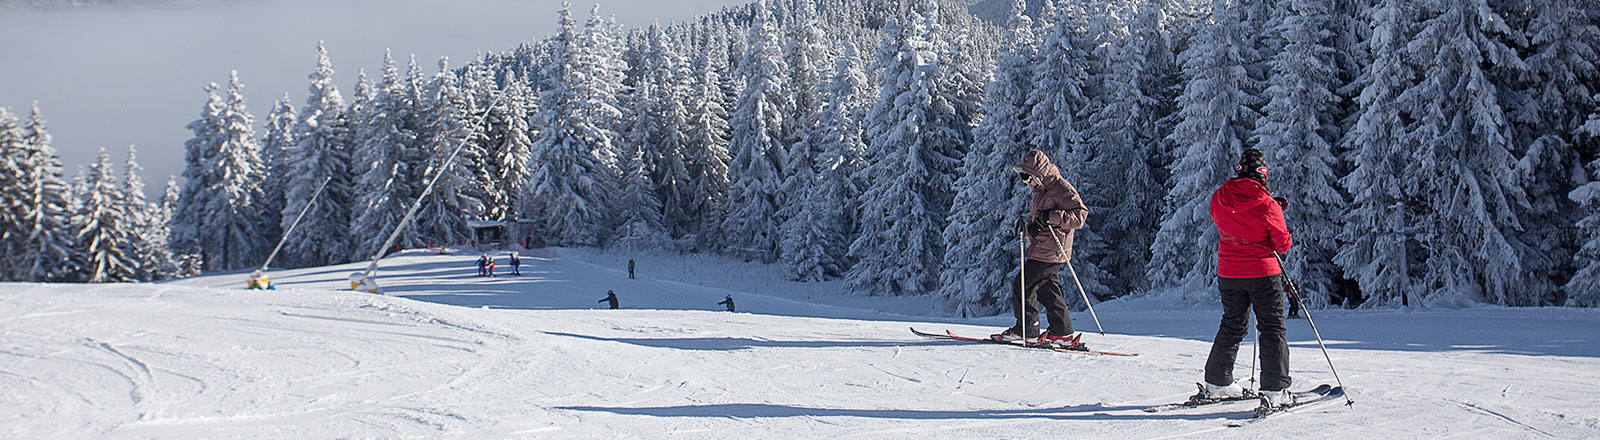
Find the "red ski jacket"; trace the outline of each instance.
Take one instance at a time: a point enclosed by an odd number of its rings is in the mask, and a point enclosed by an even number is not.
[[[1281,274],[1282,270],[1272,252],[1282,254],[1291,248],[1291,237],[1286,227],[1282,209],[1262,184],[1254,180],[1245,178],[1232,178],[1225,182],[1213,195],[1209,206],[1210,214],[1218,229],[1220,237],[1217,259],[1217,276],[1227,278],[1258,278]]]

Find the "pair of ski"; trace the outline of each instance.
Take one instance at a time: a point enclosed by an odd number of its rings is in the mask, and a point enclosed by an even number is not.
[[[1280,406],[1269,410],[1259,408],[1251,418],[1228,421],[1228,427],[1242,427],[1278,415],[1302,410],[1311,407],[1319,406],[1336,401],[1337,398],[1344,397],[1344,390],[1340,387],[1335,387],[1327,384],[1323,384],[1311,390],[1293,393],[1295,397],[1295,403],[1291,405]],[[1158,412],[1196,408],[1233,402],[1248,401],[1257,401],[1261,398],[1254,391],[1247,391],[1244,396],[1228,398],[1204,398],[1204,385],[1196,384],[1200,387],[1201,392],[1182,403],[1162,405],[1145,408],[1145,412]]]
[[[1138,356],[1134,353],[1123,353],[1083,349],[1075,349],[1063,348],[1048,344],[1030,343],[1025,343],[1018,341],[1003,341],[986,338],[975,338],[956,335],[947,330],[945,334],[926,333],[910,328],[915,335],[933,339],[995,344],[1024,348],[1052,350],[1058,352],[1091,355],[1120,356]]]

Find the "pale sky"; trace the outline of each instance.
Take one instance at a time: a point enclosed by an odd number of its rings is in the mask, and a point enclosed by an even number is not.
[[[318,40],[325,41],[343,97],[351,99],[359,68],[375,80],[380,77],[384,49],[391,49],[403,73],[408,55],[415,54],[426,75],[432,76],[440,56],[449,56],[454,67],[474,59],[478,52],[501,52],[553,33],[559,0],[241,0],[232,2],[190,1],[183,5],[76,9],[45,13],[0,10],[0,105],[25,116],[36,99],[71,179],[77,166],[89,164],[99,148],[106,148],[120,168],[130,144],[137,146],[149,199],[158,200],[168,175],[182,174],[184,143],[193,134],[184,127],[197,118],[207,99],[203,87],[211,81],[226,87],[230,70],[237,70],[245,87],[248,106],[260,126],[272,104],[286,91],[297,109],[304,104]],[[749,0],[602,0],[599,11],[627,26],[676,23]],[[595,0],[574,0],[571,7],[578,24],[586,20]]]

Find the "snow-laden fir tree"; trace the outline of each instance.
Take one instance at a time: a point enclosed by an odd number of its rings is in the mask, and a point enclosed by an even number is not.
[[[24,174],[16,160],[0,160],[0,247],[8,255],[18,255],[25,251],[23,218],[26,201]],[[25,147],[24,135],[18,119],[10,113],[9,108],[0,108],[0,157],[15,157],[21,154]],[[0,280],[16,281],[21,279],[18,263],[8,259],[0,260]]]
[[[203,246],[213,254],[207,260],[208,267],[221,270],[230,270],[255,266],[269,249],[271,237],[261,234],[264,229],[261,202],[264,195],[261,183],[265,174],[265,167],[260,156],[260,146],[253,130],[253,117],[248,111],[237,72],[231,72],[226,102],[219,117],[220,137],[206,165],[209,176],[203,180],[209,185],[202,190],[208,193],[204,213],[203,228],[198,235]]]
[[[1119,296],[1146,288],[1144,274],[1154,233],[1151,227],[1159,217],[1161,186],[1157,183],[1154,165],[1163,134],[1159,121],[1162,115],[1160,95],[1152,96],[1146,91],[1159,90],[1166,72],[1155,70],[1163,57],[1170,58],[1170,50],[1161,29],[1162,11],[1153,1],[1140,4],[1135,15],[1125,25],[1126,35],[1116,36],[1100,48],[1106,67],[1098,72],[1092,80],[1103,93],[1094,100],[1093,112],[1087,119],[1085,147],[1089,161],[1081,165],[1080,182],[1076,183],[1085,203],[1094,214],[1095,221],[1086,229],[1096,235],[1100,243],[1086,242],[1074,254],[1075,259],[1091,262],[1113,276],[1100,280],[1110,294]]]
[[[208,98],[198,118],[188,124],[187,128],[193,132],[193,137],[185,142],[184,186],[171,222],[170,246],[176,254],[197,255],[204,269],[218,251],[203,244],[201,233],[209,224],[208,207],[213,196],[209,191],[215,177],[211,165],[224,137],[222,117],[226,104],[218,94],[219,86],[212,82],[205,88]],[[82,186],[72,185],[75,190]]]
[[[1523,50],[1525,69],[1502,69],[1502,76],[1515,76],[1516,94],[1522,98],[1506,100],[1507,119],[1512,125],[1511,146],[1520,157],[1516,168],[1529,203],[1517,214],[1525,229],[1511,239],[1526,270],[1533,274],[1522,289],[1538,305],[1560,304],[1559,287],[1572,273],[1571,258],[1581,243],[1574,225],[1582,218],[1581,210],[1566,194],[1588,181],[1583,166],[1583,152],[1594,152],[1593,144],[1579,146],[1581,140],[1575,136],[1595,102],[1593,96],[1597,82],[1596,60],[1600,55],[1600,28],[1596,27],[1600,3],[1592,0],[1552,0],[1532,3],[1532,11],[1520,11],[1531,16],[1523,29],[1513,29],[1512,40],[1528,47]]]
[[[862,190],[854,175],[861,169],[865,150],[861,125],[867,100],[871,96],[870,83],[857,61],[858,48],[847,42],[841,57],[837,57],[831,78],[822,94],[817,125],[806,132],[799,144],[814,145],[817,153],[813,169],[800,171],[795,176],[810,175],[808,189],[798,195],[802,207],[783,225],[783,261],[796,280],[818,281],[842,276],[849,267],[848,246],[853,237],[857,197]]]
[[[182,186],[177,183],[177,176],[169,176],[163,196],[160,202],[159,215],[157,221],[160,226],[154,230],[159,234],[154,240],[158,243],[171,243],[173,219],[177,212],[178,204],[182,196]],[[202,258],[197,254],[182,254],[171,252],[171,247],[165,250],[169,259],[162,264],[162,273],[171,273],[170,278],[186,278],[200,275],[202,268]]]
[[[728,146],[730,132],[721,79],[716,69],[712,68],[712,55],[700,54],[695,62],[694,79],[688,97],[688,119],[683,153],[687,172],[684,228],[698,232],[698,244],[711,244],[715,231],[719,231],[723,217],[720,213],[730,184],[729,167],[730,160]]]
[[[649,175],[643,145],[626,145],[624,149],[624,155],[627,159],[623,164],[622,192],[619,199],[618,216],[622,224],[618,239],[622,245],[635,249],[653,249],[661,247],[668,237],[662,222],[662,205],[655,192],[654,187]]]
[[[609,38],[597,17],[591,17],[582,32],[575,32],[568,5],[564,3],[558,19],[559,33],[550,41],[557,54],[550,64],[543,67],[550,88],[541,91],[540,133],[534,141],[529,214],[553,244],[578,245],[598,244],[609,232],[617,194],[621,191],[618,172],[615,121],[622,116],[617,107],[615,92],[619,85],[605,79],[613,76],[605,70],[612,65]]]
[[[749,31],[749,46],[738,74],[745,82],[730,120],[732,135],[729,147],[734,153],[730,171],[732,179],[720,233],[721,247],[730,254],[770,262],[777,257],[781,220],[778,216],[778,195],[784,174],[783,165],[787,163],[788,119],[793,112],[792,94],[787,79],[788,67],[782,58],[779,35],[774,19],[764,0],[757,3],[755,17]]]
[[[135,230],[131,229],[124,210],[123,194],[114,175],[114,168],[108,154],[103,148],[99,150],[97,162],[90,165],[83,181],[82,202],[74,222],[79,253],[81,257],[82,280],[91,283],[130,282],[139,280],[134,256],[128,253]]]
[[[1492,82],[1489,69],[1522,62],[1497,36],[1509,32],[1502,18],[1492,12],[1484,0],[1461,1],[1430,0],[1421,5],[1422,15],[1415,36],[1406,44],[1405,57],[1423,66],[1419,82],[1396,98],[1412,119],[1402,138],[1411,148],[1409,158],[1399,175],[1408,196],[1421,198],[1407,224],[1415,227],[1422,254],[1418,273],[1413,276],[1423,294],[1482,296],[1488,301],[1504,305],[1537,305],[1540,299],[1524,288],[1531,281],[1510,238],[1523,227],[1515,212],[1526,203],[1521,182],[1516,177],[1505,117],[1500,102],[1501,88]]]
[[[300,110],[294,134],[296,146],[290,153],[290,175],[286,176],[285,201],[280,224],[285,232],[285,243],[278,256],[286,267],[322,266],[350,261],[351,170],[350,124],[346,104],[333,78],[334,72],[323,45],[320,41],[317,48],[318,66],[308,77],[311,81],[305,105]],[[305,213],[293,231],[287,231],[304,209]],[[313,203],[312,198],[325,181],[328,185]]]
[[[1259,100],[1256,94],[1261,87],[1247,75],[1246,64],[1251,57],[1235,3],[1226,0],[1216,0],[1211,3],[1211,15],[1200,32],[1180,56],[1185,78],[1184,89],[1178,100],[1179,110],[1172,116],[1177,123],[1168,139],[1176,148],[1176,161],[1170,165],[1164,215],[1151,248],[1152,259],[1145,275],[1152,289],[1183,288],[1185,297],[1197,292],[1206,297],[1215,297],[1215,255],[1219,237],[1209,215],[1208,206],[1212,192],[1230,177],[1258,115],[1252,108]]]
[[[944,253],[943,231],[953,198],[951,188],[961,158],[950,153],[966,151],[960,143],[964,137],[960,127],[955,127],[955,107],[938,92],[950,71],[935,51],[937,4],[929,1],[923,14],[913,13],[905,25],[885,26],[889,36],[878,53],[877,67],[881,70],[879,99],[864,120],[870,164],[860,172],[867,184],[860,198],[860,234],[850,247],[849,255],[858,261],[846,276],[847,284],[857,292],[872,295],[912,295],[929,293],[936,287]]]
[[[147,201],[141,176],[142,167],[137,163],[137,150],[131,145],[124,166],[121,192],[123,193],[121,210],[124,215],[124,224],[129,233],[125,248],[122,252],[128,259],[128,263],[137,281],[148,281],[163,278],[161,262],[165,254],[161,249],[166,247],[166,243],[155,241],[160,235],[156,230],[166,226],[157,224],[156,207]]]
[[[74,242],[68,199],[69,189],[63,179],[61,160],[54,147],[36,102],[24,126],[20,156],[5,154],[15,160],[15,182],[21,185],[0,191],[8,199],[14,194],[21,194],[20,205],[13,205],[17,200],[6,200],[6,206],[20,206],[19,226],[21,246],[16,248],[8,262],[15,265],[18,280],[37,282],[68,280],[68,262],[73,258]]]
[[[1338,162],[1332,143],[1339,136],[1336,117],[1337,83],[1334,49],[1326,45],[1332,35],[1331,2],[1324,0],[1285,0],[1279,5],[1287,11],[1276,23],[1274,32],[1283,43],[1282,49],[1270,61],[1271,75],[1266,92],[1268,101],[1255,131],[1256,146],[1266,154],[1270,175],[1269,185],[1275,196],[1282,196],[1291,203],[1285,213],[1286,223],[1294,238],[1294,251],[1284,255],[1287,270],[1302,288],[1302,300],[1317,304],[1331,292],[1340,273],[1332,258],[1337,249],[1335,239],[1341,227],[1341,218],[1348,205],[1336,187]]]
[[[500,103],[489,110],[487,125],[493,130],[498,130],[497,145],[490,146],[488,162],[492,168],[493,197],[485,202],[487,219],[513,222],[527,215],[519,209],[525,202],[521,200],[527,191],[527,185],[532,175],[532,166],[529,162],[532,154],[534,129],[530,125],[530,120],[537,111],[536,95],[527,82],[514,74],[508,74],[504,85],[500,90]]]
[[[355,115],[358,145],[354,150],[352,174],[357,172],[353,192],[356,196],[350,233],[354,245],[352,258],[358,260],[370,258],[399,225],[400,221],[420,190],[418,183],[410,178],[411,171],[403,160],[403,153],[416,143],[416,134],[407,123],[406,117],[411,105],[406,82],[400,75],[390,54],[386,51],[384,62],[384,72],[371,103],[365,107],[365,113]],[[416,242],[415,227],[406,227],[397,243],[412,244]]]
[[[1036,70],[1035,85],[1030,91],[1028,124],[1032,129],[1028,141],[1033,148],[1041,150],[1057,161],[1065,179],[1076,182],[1078,158],[1074,155],[1083,139],[1085,111],[1090,103],[1084,89],[1088,80],[1086,68],[1091,62],[1090,54],[1083,50],[1077,21],[1082,17],[1072,13],[1075,9],[1046,7],[1055,13],[1047,18],[1034,65]]]
[[[263,234],[271,240],[277,240],[281,235],[282,212],[284,207],[286,185],[291,181],[290,176],[292,168],[290,153],[296,145],[294,137],[296,112],[291,102],[289,95],[286,91],[269,111],[263,127],[264,131],[261,141],[261,155],[267,169],[265,179],[262,185],[264,197],[261,205],[262,217],[264,225]]]
[[[477,120],[472,113],[474,103],[468,91],[463,89],[461,79],[449,68],[447,59],[440,59],[437,75],[428,86],[428,101],[431,106],[423,130],[432,136],[421,142],[430,156],[420,181],[423,186],[432,181],[432,189],[419,195],[422,199],[415,220],[418,233],[423,240],[444,245],[465,243],[474,239],[468,232],[467,222],[482,214],[483,202],[475,192],[477,170],[472,166],[480,161],[481,149],[474,148],[470,141],[475,132]]]
[[[688,108],[684,101],[689,98],[691,75],[683,57],[663,28],[652,26],[646,31],[639,79],[632,91],[633,111],[630,116],[629,143],[641,146],[643,171],[647,171],[662,211],[660,215],[664,231],[673,237],[681,237],[688,233],[692,220],[686,214],[690,197],[687,192],[690,184],[685,156],[688,131]],[[624,218],[625,222],[637,220],[633,218]],[[636,184],[625,180],[624,185]],[[632,172],[626,166],[623,172]],[[627,197],[640,197],[630,193]]]
[[[944,236],[947,246],[940,278],[941,286],[936,295],[941,310],[954,316],[987,316],[1002,312],[1010,295],[1009,286],[1017,271],[1017,251],[1016,214],[1026,209],[1027,197],[1010,170],[1030,148],[1028,122],[1038,43],[1031,20],[1023,12],[1027,6],[1023,0],[1016,0],[1005,39],[1008,45],[996,68],[993,82],[989,84],[983,107],[987,114],[975,131],[975,142],[963,161],[961,173],[954,186],[956,193]]]
[[[1405,48],[1415,22],[1411,2],[1403,0],[1385,0],[1367,14],[1373,30],[1367,44],[1372,60],[1358,80],[1361,91],[1357,100],[1356,122],[1342,140],[1348,150],[1352,169],[1340,182],[1350,197],[1338,239],[1340,247],[1333,259],[1368,298],[1365,305],[1373,306],[1406,304],[1412,288],[1411,270],[1412,264],[1410,237],[1415,233],[1408,222],[1408,205],[1421,202],[1403,183],[1401,174],[1407,165],[1411,149],[1404,138],[1409,117],[1397,98],[1418,80],[1414,66],[1406,59]]]

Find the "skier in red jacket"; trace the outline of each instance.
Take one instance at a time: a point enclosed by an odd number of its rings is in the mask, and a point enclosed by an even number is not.
[[[1204,395],[1211,398],[1240,397],[1246,391],[1234,382],[1232,374],[1240,343],[1247,333],[1248,315],[1253,309],[1256,316],[1260,348],[1262,406],[1272,407],[1293,404],[1287,389],[1291,385],[1284,321],[1285,304],[1283,272],[1276,255],[1288,251],[1291,245],[1291,237],[1286,227],[1281,204],[1274,200],[1267,184],[1268,172],[1262,151],[1252,148],[1244,151],[1236,170],[1237,177],[1227,180],[1212,196],[1209,209],[1220,236],[1217,258],[1218,285],[1223,307],[1223,316],[1205,367]]]

